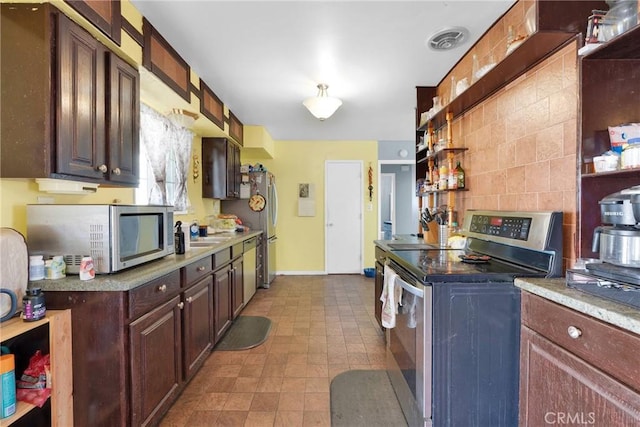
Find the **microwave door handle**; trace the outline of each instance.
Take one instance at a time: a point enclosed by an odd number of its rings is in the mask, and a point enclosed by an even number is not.
[[[397,278],[396,276],[396,285],[400,285],[403,289],[419,298],[424,298],[424,291],[410,284],[403,280],[398,276]]]

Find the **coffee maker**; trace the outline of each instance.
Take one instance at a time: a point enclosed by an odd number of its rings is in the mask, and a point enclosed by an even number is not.
[[[624,267],[640,268],[640,186],[636,186],[608,195],[599,202],[602,223],[607,225],[596,227],[593,237],[592,250],[599,253],[600,261]]]

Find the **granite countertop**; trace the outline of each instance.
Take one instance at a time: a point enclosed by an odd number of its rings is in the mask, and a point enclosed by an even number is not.
[[[40,287],[44,292],[59,291],[127,291],[183,267],[250,238],[262,234],[262,230],[243,233],[238,233],[228,240],[205,247],[192,247],[184,254],[179,255],[173,254],[157,260],[116,273],[96,275],[94,279],[86,281],[81,281],[78,275],[69,275],[65,278],[58,280],[42,280],[29,282],[29,287]]]
[[[539,296],[579,312],[593,317],[618,327],[640,335],[640,311],[629,306],[585,293],[578,290],[566,287],[566,282],[564,278],[550,279],[542,279],[524,278],[515,280],[515,285],[523,290]]]

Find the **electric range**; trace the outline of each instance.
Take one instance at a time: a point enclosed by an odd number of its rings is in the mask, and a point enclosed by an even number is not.
[[[489,425],[496,427],[510,427],[518,424],[520,316],[520,291],[514,284],[514,277],[554,277],[562,275],[562,212],[470,211],[465,213],[464,231],[466,242],[464,249],[425,248],[424,243],[414,248],[409,245],[388,245],[384,281],[395,282],[393,295],[397,294],[395,323],[386,329],[387,347],[387,369],[390,380],[409,426]]]
[[[513,282],[515,277],[562,277],[562,212],[529,212],[481,211],[469,210],[465,216],[463,232],[467,238],[465,248],[460,250],[443,248],[424,249],[411,249],[408,245],[402,249],[389,250],[389,257],[423,283],[458,282]]]

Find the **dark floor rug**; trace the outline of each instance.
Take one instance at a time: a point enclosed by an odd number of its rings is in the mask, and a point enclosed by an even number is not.
[[[330,388],[331,422],[332,427],[378,426],[393,427],[402,427],[407,425],[400,406],[385,370],[351,370],[338,375],[332,380]]]
[[[271,320],[265,317],[257,316],[238,316],[227,332],[214,348],[214,350],[232,351],[249,349],[257,346],[261,344],[267,339],[271,326]]]

